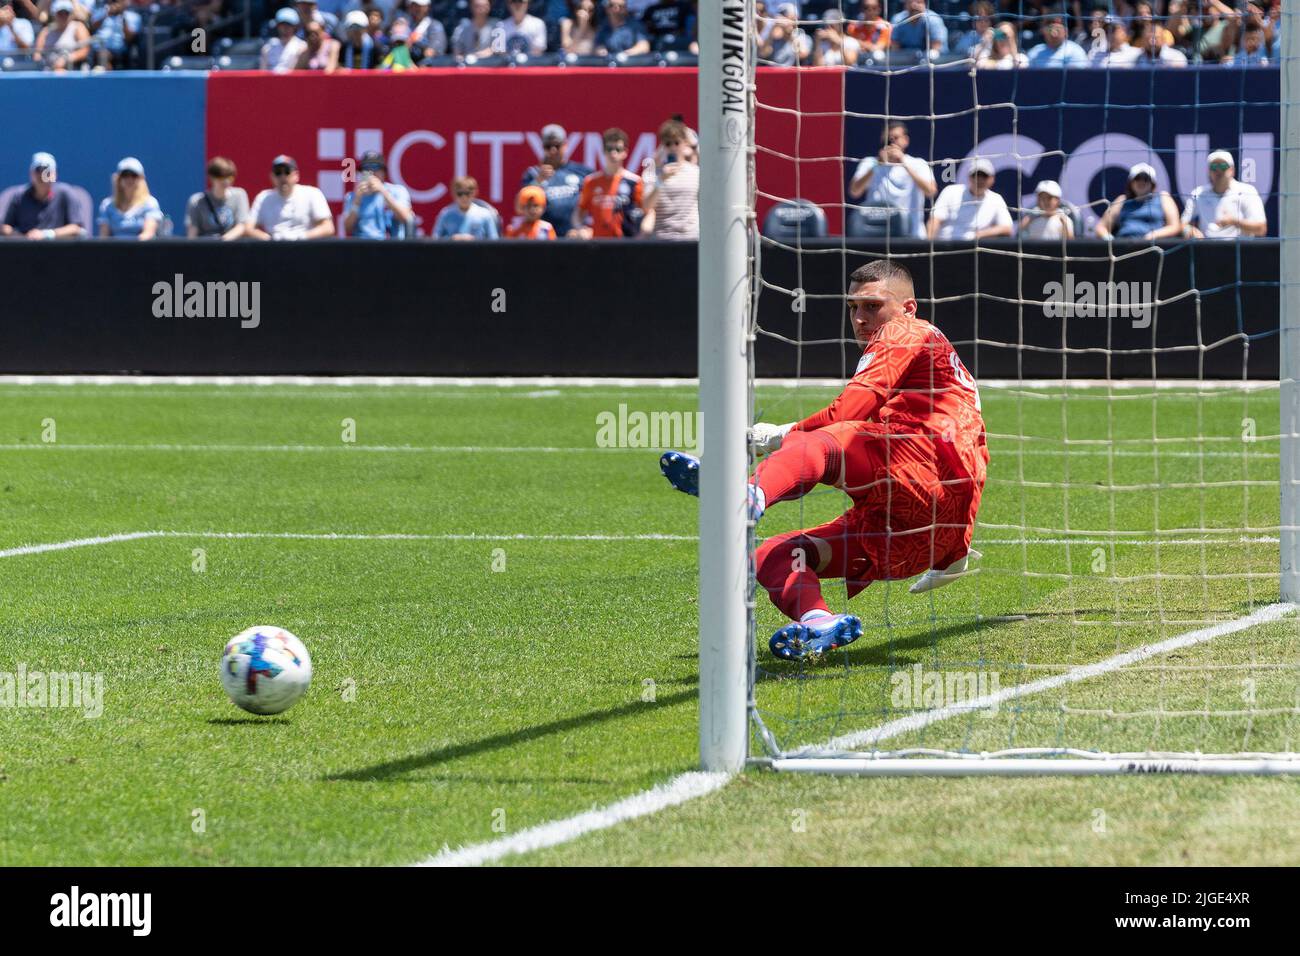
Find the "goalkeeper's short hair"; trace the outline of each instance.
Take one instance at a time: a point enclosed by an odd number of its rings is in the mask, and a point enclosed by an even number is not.
[[[896,283],[906,289],[909,297],[914,296],[914,285],[912,275],[905,265],[890,259],[877,259],[858,267],[851,274],[849,278],[852,285],[859,285],[871,282],[879,282]]]

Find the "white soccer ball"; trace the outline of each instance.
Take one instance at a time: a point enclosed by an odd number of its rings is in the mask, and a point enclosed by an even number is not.
[[[272,626],[254,626],[227,641],[221,662],[220,675],[223,688],[234,703],[244,710],[255,714],[268,715],[284,712],[299,700],[309,687],[312,676],[312,664],[306,648],[300,639],[286,630]]]

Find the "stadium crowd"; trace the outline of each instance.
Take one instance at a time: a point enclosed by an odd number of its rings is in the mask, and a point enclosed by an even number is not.
[[[698,240],[700,173],[696,134],[676,115],[659,126],[657,151],[643,162],[639,174],[626,167],[631,139],[622,129],[607,129],[602,136],[603,167],[593,171],[567,156],[568,133],[555,123],[542,128],[542,160],[523,171],[510,222],[503,226],[500,212],[478,195],[478,183],[472,176],[457,176],[449,186],[454,202],[442,208],[427,235],[439,239],[609,239],[641,237]],[[977,157],[967,163],[966,181],[939,189],[930,164],[907,153],[910,142],[905,123],[889,123],[880,152],[859,162],[850,181],[848,217],[885,225],[882,231],[848,229],[851,236],[884,235],[940,240],[973,240],[1014,236],[1060,241],[1082,237],[1082,213],[1065,202],[1059,184],[1047,179],[1036,184],[1034,206],[1014,211],[993,187],[995,170],[989,159]],[[321,189],[301,182],[298,164],[290,155],[279,155],[270,163],[270,185],[250,200],[247,191],[235,185],[238,169],[226,157],[213,157],[206,167],[207,187],[191,196],[182,217],[187,238],[304,240],[337,236],[376,240],[409,238],[421,234],[407,189],[389,180],[385,156],[369,151],[358,160],[338,223]],[[91,200],[85,189],[59,181],[56,157],[39,151],[31,157],[27,181],[0,192],[0,237],[47,240],[88,236],[145,240],[173,234],[174,224],[150,192],[143,164],[135,157],[122,158],[112,176],[111,193],[100,201],[91,224]],[[1267,233],[1265,206],[1255,186],[1237,179],[1233,155],[1219,148],[1207,156],[1206,181],[1186,196],[1182,208],[1160,182],[1155,167],[1140,162],[1129,169],[1125,191],[1107,203],[1095,226],[1095,238],[1154,241],[1174,237],[1224,239],[1259,237]],[[795,232],[803,235],[800,217],[812,210],[825,222],[822,211],[798,200],[773,207],[763,227],[768,235],[782,235],[782,213],[796,213]]]
[[[147,34],[169,51],[192,52],[192,30],[208,31],[225,57],[174,57],[177,68],[296,70],[410,69],[468,63],[490,65],[518,62],[693,63],[696,50],[696,0],[304,0],[273,11],[260,0],[200,0],[0,0],[0,69],[105,70],[148,66],[142,40]],[[760,64],[889,68],[925,61],[940,63],[971,61],[987,69],[1050,67],[1180,67],[1190,65],[1266,66],[1277,62],[1280,50],[1282,0],[1135,0],[892,0],[817,0],[756,0],[754,30]],[[249,25],[264,24],[260,36],[249,37]]]

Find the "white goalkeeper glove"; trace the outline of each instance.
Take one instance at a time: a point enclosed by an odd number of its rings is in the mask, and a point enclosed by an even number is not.
[[[781,425],[761,422],[753,424],[750,433],[751,442],[756,456],[761,457],[771,453],[779,449],[785,436],[793,427],[795,423],[789,423]]]

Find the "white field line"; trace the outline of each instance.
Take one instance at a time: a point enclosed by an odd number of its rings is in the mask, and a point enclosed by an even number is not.
[[[356,387],[400,388],[405,387],[504,388],[521,387],[544,388],[693,388],[698,386],[698,378],[586,377],[491,377],[242,375],[238,376],[112,375],[34,375],[0,375],[0,386],[79,385],[111,386],[130,385],[146,389],[152,386],[239,386]],[[980,381],[980,388],[1069,390],[1086,389],[1130,390],[1134,389],[1212,391],[1265,390],[1278,387],[1277,381],[1255,380],[1154,380],[1146,379],[1108,380],[1020,380],[986,379]],[[838,388],[844,386],[844,379],[812,378],[757,378],[754,383],[760,387],[803,388]]]
[[[796,749],[785,756],[807,756],[814,753],[850,752],[873,747],[879,742],[908,733],[961,714],[969,715],[1007,701],[1096,677],[1144,660],[1266,623],[1276,621],[1298,609],[1295,603],[1275,603],[1261,608],[1244,617],[1193,631],[1089,664],[1076,666],[1061,674],[1033,681],[967,701],[913,714],[884,723],[875,727],[833,738],[821,745],[811,745]]]
[[[454,849],[446,847],[437,854],[413,865],[420,866],[476,866],[504,858],[566,843],[592,832],[607,829],[625,821],[649,815],[719,790],[731,779],[731,775],[723,773],[687,772],[659,785],[602,808],[598,808],[567,818],[536,826],[497,840]]]

